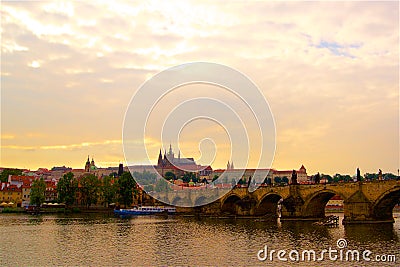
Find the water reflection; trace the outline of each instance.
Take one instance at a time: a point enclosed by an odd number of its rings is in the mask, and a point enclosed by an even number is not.
[[[398,220],[394,224],[364,225],[340,225],[334,228],[328,228],[314,225],[310,222],[294,221],[265,221],[258,219],[224,219],[173,217],[164,218],[156,217],[141,217],[129,219],[122,219],[98,215],[68,215],[68,214],[34,216],[26,215],[0,215],[0,237],[2,241],[2,257],[0,257],[0,266],[53,265],[69,265],[114,266],[118,265],[147,266],[189,266],[251,266],[268,265],[272,262],[259,262],[255,254],[266,245],[273,249],[315,249],[317,252],[330,246],[335,247],[337,239],[346,238],[350,248],[367,248],[376,253],[398,253],[400,248],[399,233],[400,224]],[[324,262],[323,266],[335,266],[335,262]],[[354,264],[341,263],[340,266],[353,266]],[[281,266],[280,262],[275,262],[276,266]]]
[[[39,215],[36,215],[32,217],[29,217],[26,221],[28,224],[33,225],[38,225],[42,223],[43,223],[43,217]]]
[[[350,225],[345,225],[344,230],[345,236],[349,239],[353,240],[360,243],[373,242],[373,243],[385,241],[393,241],[398,242],[399,240],[397,233],[395,232],[394,225],[390,223],[384,223],[382,224],[372,224]]]

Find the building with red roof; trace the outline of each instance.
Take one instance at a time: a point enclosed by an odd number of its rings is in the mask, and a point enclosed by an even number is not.
[[[8,206],[17,207],[21,207],[22,203],[22,191],[21,187],[18,186],[13,184],[7,183],[2,183],[0,189],[0,199],[1,203],[7,203]]]

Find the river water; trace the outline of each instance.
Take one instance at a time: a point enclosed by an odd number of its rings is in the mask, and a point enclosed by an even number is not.
[[[0,266],[139,266],[307,266],[400,266],[400,214],[395,214],[396,220],[394,224],[341,225],[331,228],[314,225],[310,222],[296,221],[284,222],[276,221],[270,222],[251,219],[219,219],[172,216],[167,218],[159,217],[140,217],[129,219],[123,219],[102,215],[43,215],[39,216],[8,214],[0,214]],[[349,250],[358,250],[360,254],[360,261],[351,261],[351,254],[346,261],[345,253]],[[286,261],[279,260],[276,252],[272,254],[272,261],[269,257],[271,250],[283,250],[287,253],[280,257]],[[314,250],[316,254],[316,261],[304,254],[304,260],[301,255],[306,250]],[[387,255],[395,255],[396,262],[376,262],[376,258],[389,260]],[[331,246],[331,255],[321,253],[323,249],[329,250]],[[371,251],[364,260],[361,255],[367,250]],[[268,258],[262,261],[265,255],[266,245]],[[337,240],[344,239],[338,248]],[[343,253],[342,261],[340,257],[340,249]],[[323,260],[317,261],[322,256]]]

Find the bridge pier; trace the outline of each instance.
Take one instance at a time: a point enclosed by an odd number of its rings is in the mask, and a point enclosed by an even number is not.
[[[347,200],[344,201],[344,215],[343,224],[360,223],[364,222],[373,221],[371,213],[372,208],[372,204],[365,196],[360,190]]]
[[[378,189],[382,184],[375,184],[375,188],[366,188],[365,184],[359,182],[358,185],[359,186],[358,191],[349,197],[348,199],[344,200],[344,215],[343,224],[375,223],[393,223],[394,221],[392,211],[396,202],[398,202],[400,195],[400,190],[396,189],[392,192],[390,192],[377,199],[372,199],[367,197],[366,194],[371,194],[373,191]]]
[[[297,219],[302,218],[303,215],[302,208],[304,204],[304,201],[301,196],[299,192],[299,186],[297,185],[289,185],[289,197],[283,200],[281,208],[281,219],[284,220],[293,219]]]

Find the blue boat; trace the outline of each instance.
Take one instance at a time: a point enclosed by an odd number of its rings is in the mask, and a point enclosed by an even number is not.
[[[171,214],[175,214],[176,212],[176,208],[174,207],[154,206],[148,206],[136,207],[129,209],[124,209],[114,210],[114,214],[117,216],[122,217],[126,217],[142,215],[158,215],[167,214],[165,215]]]

